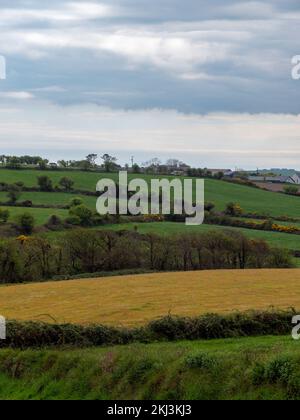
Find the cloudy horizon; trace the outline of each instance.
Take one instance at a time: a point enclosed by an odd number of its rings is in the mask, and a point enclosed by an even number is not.
[[[299,160],[300,155],[299,130],[300,115],[299,102],[300,82],[291,79],[292,57],[300,54],[298,30],[300,21],[300,4],[294,0],[263,1],[207,0],[152,0],[151,4],[143,0],[85,1],[54,0],[51,5],[35,0],[1,0],[1,27],[0,52],[7,60],[7,79],[0,81],[0,138],[1,154],[41,154],[54,160],[62,158],[80,158],[88,153],[113,153],[123,162],[129,161],[132,154],[139,163],[155,156],[178,158],[196,166],[254,169],[258,167],[286,167],[300,169]]]

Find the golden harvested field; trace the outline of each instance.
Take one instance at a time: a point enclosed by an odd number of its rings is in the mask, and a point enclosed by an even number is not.
[[[170,312],[175,315],[194,316],[209,312],[227,313],[237,310],[242,311],[253,309],[266,309],[272,306],[279,308],[285,308],[294,307],[300,309],[300,270],[221,270],[215,271],[168,273],[117,277],[98,279],[89,279],[22,285],[0,286],[0,314],[10,319],[25,320],[40,320],[51,322],[51,317],[58,322],[67,322],[84,324],[95,323],[130,326],[143,324],[158,317],[166,315]]]

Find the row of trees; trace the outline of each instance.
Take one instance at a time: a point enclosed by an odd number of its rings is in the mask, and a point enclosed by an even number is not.
[[[60,160],[56,163],[50,163],[50,161],[39,156],[14,156],[0,155],[0,164],[5,167],[9,169],[20,169],[23,167],[34,166],[41,170],[62,168],[61,169],[71,168],[75,168],[84,170],[88,170],[97,168],[101,168],[107,172],[111,172],[120,168],[117,164],[117,158],[108,154],[103,154],[100,158],[103,164],[99,165],[96,162],[98,158],[97,154],[92,153],[87,155],[85,159],[81,160]]]
[[[136,232],[89,231],[84,229],[69,232],[54,242],[40,237],[21,237],[17,240],[8,240],[0,243],[0,283],[7,283],[50,279],[56,276],[71,276],[86,273],[95,273],[105,271],[111,272],[126,269],[138,269],[158,271],[174,271],[212,269],[278,268],[293,267],[288,253],[277,249],[272,249],[263,241],[253,241],[236,232],[221,233],[213,231],[206,234],[196,235],[187,234],[174,237],[161,237],[153,234],[141,235]]]
[[[61,168],[76,168],[84,170],[97,169],[102,169],[108,172],[112,172],[119,169],[121,167],[117,163],[117,158],[108,154],[104,154],[99,158],[102,160],[102,164],[100,165],[97,164],[98,155],[93,153],[88,155],[87,155],[85,159],[81,160],[59,160],[57,165]]]

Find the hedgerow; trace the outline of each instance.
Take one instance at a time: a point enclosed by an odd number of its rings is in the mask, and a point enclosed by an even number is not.
[[[217,339],[272,335],[284,335],[290,333],[292,319],[296,312],[292,310],[287,311],[269,311],[261,312],[255,311],[225,315],[210,314],[193,318],[169,316],[153,321],[145,326],[133,329],[121,328],[99,325],[84,326],[69,324],[51,324],[39,322],[27,322],[7,321],[7,340],[0,340],[0,348],[18,348],[22,349],[31,348],[56,347],[92,347],[108,345],[123,345],[136,342],[142,342],[147,343],[151,342],[168,341],[210,339]]]

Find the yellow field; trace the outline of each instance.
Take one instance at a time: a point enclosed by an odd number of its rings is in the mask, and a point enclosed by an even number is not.
[[[169,273],[106,278],[7,286],[0,287],[0,314],[10,319],[25,320],[41,320],[49,322],[53,319],[58,322],[70,322],[83,324],[98,323],[129,326],[142,324],[161,316],[169,314],[193,316],[209,312],[228,313],[236,310],[243,311],[250,309],[266,309],[272,306],[279,308],[287,308],[294,307],[300,309],[300,270],[243,270],[212,271]]]

